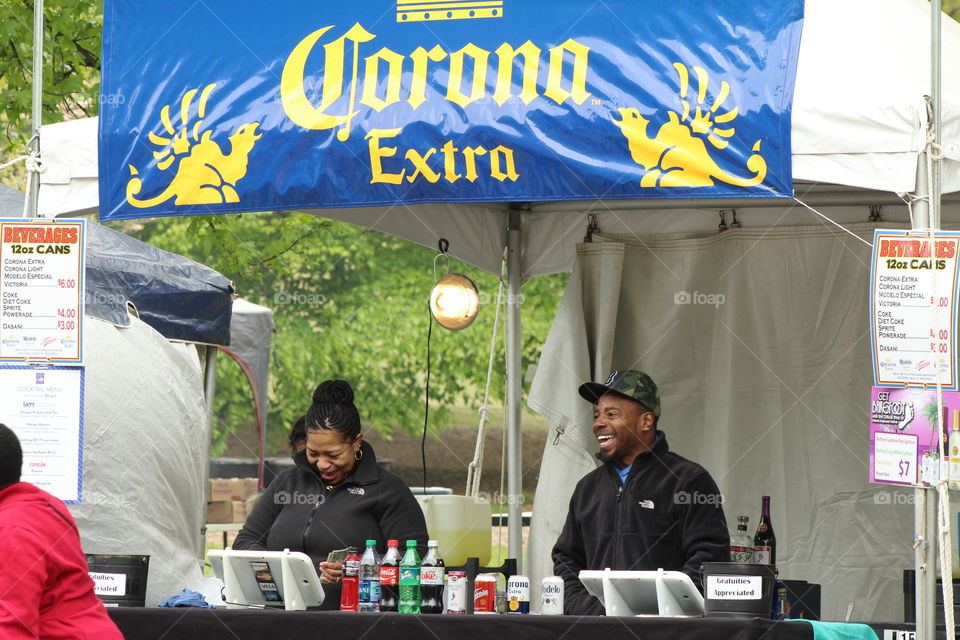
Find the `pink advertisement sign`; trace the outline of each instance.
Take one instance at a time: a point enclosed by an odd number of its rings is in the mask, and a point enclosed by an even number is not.
[[[948,429],[958,429],[957,419],[960,414],[960,392],[942,391],[942,407],[938,408],[936,389],[874,387],[872,389],[870,412],[870,482],[874,483],[923,486],[935,484],[939,478],[939,461],[938,436],[943,439],[943,454],[948,455]]]

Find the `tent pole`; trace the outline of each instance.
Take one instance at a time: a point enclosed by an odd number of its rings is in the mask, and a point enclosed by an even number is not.
[[[941,0],[931,0],[931,101],[933,112],[933,142],[938,153],[940,149],[941,136]],[[930,174],[931,183],[930,204],[930,227],[936,230],[940,229],[941,165],[939,153],[934,155],[931,165]]]
[[[916,635],[917,640],[933,640],[935,636],[935,600],[936,578],[935,564],[936,550],[936,529],[935,516],[937,493],[935,489],[918,487],[914,489],[915,509],[914,530],[918,536],[921,531],[926,531],[925,540],[914,548]],[[915,194],[916,198],[913,210],[913,229],[926,231],[930,228],[931,220],[928,193],[927,150],[919,156]]]
[[[932,127],[934,147],[925,144],[925,153],[921,156],[918,174],[918,194],[927,196],[923,226],[919,217],[916,221],[918,229],[924,227],[930,230],[940,230],[940,163],[933,150],[939,148],[940,136],[941,76],[940,44],[941,0],[932,0],[930,5],[931,17],[931,84],[930,109],[927,133]],[[935,640],[937,627],[936,604],[936,562],[938,542],[937,517],[938,492],[934,488],[918,489],[926,492],[927,499],[920,501],[924,506],[924,513],[917,512],[918,524],[921,517],[925,518],[927,543],[917,550],[917,587],[916,602],[917,618],[916,637],[920,640]],[[925,572],[920,572],[921,564],[925,566]]]
[[[506,325],[507,405],[506,412],[508,519],[508,558],[516,558],[518,572],[522,572],[522,508],[523,504],[522,481],[521,399],[522,395],[521,366],[521,286],[522,282],[521,263],[521,216],[518,210],[510,210],[508,214],[507,259],[507,302]]]
[[[205,406],[206,428],[207,436],[205,440],[206,451],[203,457],[204,464],[203,479],[205,483],[209,482],[210,466],[210,444],[212,436],[214,401],[216,390],[216,378],[217,348],[212,345],[206,345],[204,354],[205,362],[203,374]],[[205,554],[206,520],[206,512],[204,503],[202,519],[204,523],[201,527],[200,545],[198,555],[202,562]],[[204,487],[204,494],[207,488]]]
[[[936,512],[938,496],[936,490],[931,488],[915,488],[915,532],[926,531],[926,540],[915,548],[915,590],[916,636],[918,640],[933,640],[936,636],[936,583],[937,523]],[[918,230],[936,230],[940,228],[940,171],[939,162],[936,158],[930,159],[931,147],[928,143],[919,158],[917,170],[916,203],[913,229]],[[925,135],[933,130],[933,142],[939,145],[940,79],[940,24],[941,0],[932,0],[930,8],[931,14],[931,84],[930,109],[924,114],[926,122]]]
[[[35,157],[39,155],[40,146],[39,138],[42,121],[42,93],[43,49],[44,45],[43,32],[44,23],[43,18],[44,5],[43,0],[34,0],[34,21],[32,103],[32,126],[33,130],[30,145],[29,153]],[[30,175],[28,182],[28,192],[25,197],[27,206],[24,217],[37,217],[40,174],[35,164],[28,162],[28,171]]]

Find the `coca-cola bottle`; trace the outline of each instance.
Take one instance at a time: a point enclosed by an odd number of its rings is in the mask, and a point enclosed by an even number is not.
[[[345,611],[358,611],[358,606],[359,568],[361,557],[358,549],[354,547],[350,547],[349,552],[344,561],[341,583],[341,595],[340,610]]]
[[[380,571],[380,612],[396,612],[398,607],[398,594],[399,564],[401,557],[399,551],[399,540],[387,540],[388,550],[381,560]]]
[[[428,540],[428,552],[421,563],[420,577],[421,591],[421,613],[427,614],[432,613],[438,614],[443,612],[444,604],[443,596],[444,588],[444,562],[438,552],[438,540]]]

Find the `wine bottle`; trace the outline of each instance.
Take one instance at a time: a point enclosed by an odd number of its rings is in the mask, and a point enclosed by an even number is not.
[[[954,408],[953,413],[952,429],[949,435],[947,446],[949,489],[960,489],[960,423],[960,410]]]
[[[776,564],[776,540],[770,516],[770,496],[762,496],[762,513],[754,539],[754,563],[761,564]]]

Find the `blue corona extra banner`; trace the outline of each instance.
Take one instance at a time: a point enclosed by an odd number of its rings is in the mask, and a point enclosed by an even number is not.
[[[150,216],[457,201],[529,201],[620,198],[781,197],[791,196],[790,112],[803,13],[803,0],[665,2],[650,0],[450,0],[340,1],[168,0],[162,3],[105,0],[100,150],[100,213],[104,220]]]

